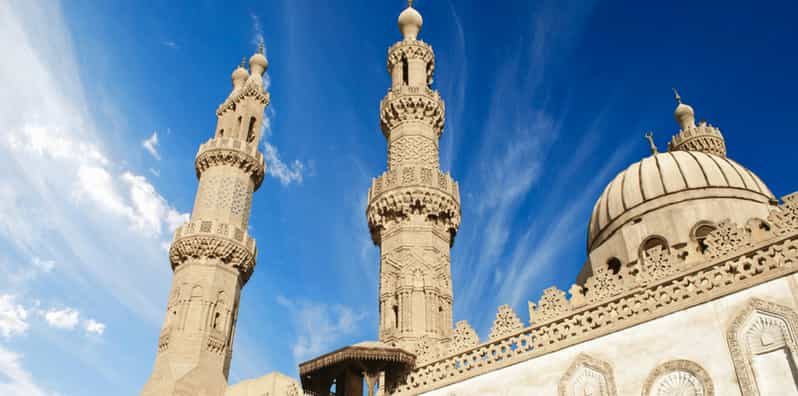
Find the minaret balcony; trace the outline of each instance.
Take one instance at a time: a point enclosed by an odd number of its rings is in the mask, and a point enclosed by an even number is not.
[[[222,222],[206,220],[199,220],[190,222],[178,227],[174,234],[174,238],[169,253],[170,260],[173,270],[188,260],[194,258],[218,259],[236,269],[241,273],[242,283],[246,283],[254,270],[257,253],[256,241],[242,228]]]
[[[441,226],[454,235],[460,227],[461,214],[459,188],[457,182],[448,174],[444,174],[438,169],[419,167],[404,167],[388,171],[372,181],[372,185],[368,193],[368,201],[367,214],[369,225],[375,243],[379,242],[379,230],[385,229],[388,224],[400,222],[407,219],[413,214],[420,214],[433,224]]]
[[[203,144],[199,148],[195,161],[195,166],[197,177],[200,178],[202,173],[209,168],[215,166],[225,165],[239,168],[243,171],[250,174],[255,184],[255,190],[259,187],[263,180],[265,172],[265,164],[263,154],[259,152],[257,143],[248,143],[239,139],[229,138],[214,138]]]
[[[419,122],[427,124],[435,133],[438,138],[442,132],[445,122],[445,105],[438,92],[426,87],[416,87],[404,85],[400,85],[392,88],[381,102],[380,106],[381,114],[381,127],[385,137],[389,138],[391,131],[406,122]]]

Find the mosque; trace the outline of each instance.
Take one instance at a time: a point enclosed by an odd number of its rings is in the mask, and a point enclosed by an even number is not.
[[[439,139],[445,123],[445,105],[438,92],[431,88],[436,61],[432,47],[418,38],[423,18],[410,2],[397,21],[403,38],[388,49],[387,66],[392,83],[380,105],[381,129],[387,141],[387,170],[372,181],[365,210],[371,237],[380,250],[378,341],[367,341],[336,350],[300,364],[297,376],[275,373],[229,386],[228,381],[241,290],[255,270],[257,243],[247,232],[253,193],[260,187],[266,166],[258,148],[264,111],[270,100],[261,78],[269,65],[261,49],[232,73],[232,91],[216,111],[218,120],[214,136],[199,147],[195,163],[199,185],[190,221],[176,230],[169,254],[174,275],[163,326],[159,335],[153,371],[141,396],[387,395],[702,396],[798,396],[798,192],[778,200],[756,174],[729,158],[721,130],[706,122],[695,123],[695,111],[678,96],[675,117],[679,127],[665,152],[658,152],[651,136],[651,154],[614,176],[597,200],[587,225],[587,262],[567,292],[551,286],[537,302],[530,302],[527,321],[506,305],[499,307],[490,334],[478,335],[465,319],[454,323],[450,255],[461,221],[459,183],[439,166]]]

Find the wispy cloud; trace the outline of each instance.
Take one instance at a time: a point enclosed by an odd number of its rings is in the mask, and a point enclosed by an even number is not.
[[[56,309],[52,309],[42,313],[43,316],[49,325],[56,328],[70,330],[75,328],[78,324],[80,315],[78,311],[72,308],[68,308]]]
[[[164,46],[173,49],[177,49],[179,48],[178,44],[174,41],[170,40],[165,40],[160,43]]]
[[[157,131],[153,131],[152,135],[146,139],[142,141],[142,147],[151,155],[156,159],[160,161],[160,155],[157,149],[159,144],[158,138]]]
[[[22,356],[5,348],[0,344],[0,394],[5,395],[45,396],[54,395],[44,390],[41,386],[37,384],[30,372],[22,366]]]
[[[292,319],[292,324],[296,338],[292,347],[293,358],[298,362],[302,361],[328,351],[336,345],[342,337],[354,335],[358,330],[358,323],[366,317],[365,313],[356,312],[351,308],[343,305],[306,301],[294,301],[282,296],[277,296],[277,302],[288,310]]]
[[[106,325],[93,319],[89,319],[84,322],[84,327],[87,333],[98,335],[102,335],[105,331]]]

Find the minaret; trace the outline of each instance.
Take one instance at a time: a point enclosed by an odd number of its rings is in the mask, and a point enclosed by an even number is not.
[[[160,334],[153,372],[142,393],[147,396],[180,395],[222,396],[226,389],[241,290],[253,273],[256,259],[256,243],[247,233],[253,192],[258,189],[263,179],[265,168],[263,156],[258,150],[264,111],[269,102],[269,93],[264,91],[262,77],[268,66],[261,43],[259,51],[249,59],[250,74],[243,63],[232,74],[232,92],[216,112],[218,119],[214,137],[200,146],[194,162],[199,185],[190,222],[177,229],[168,255],[174,274],[165,320]]]
[[[452,292],[450,258],[450,250],[460,223],[459,185],[448,175],[441,172],[439,162],[439,139],[444,127],[445,115],[444,104],[438,93],[430,88],[434,70],[434,54],[431,46],[416,38],[422,26],[422,18],[409,1],[408,7],[399,15],[398,24],[404,39],[389,48],[387,66],[393,83],[381,105],[381,128],[387,141],[388,153],[387,172],[373,180],[368,196],[367,217],[372,239],[381,249],[379,302],[380,316],[379,341],[402,347],[419,355],[423,355],[449,341],[452,333]]]
[[[695,113],[692,107],[686,104],[682,103],[682,99],[678,92],[674,89],[675,98],[678,105],[674,112],[674,116],[680,127],[679,133],[673,136],[669,144],[669,151],[691,151],[704,152],[722,157],[726,157],[726,147],[724,138],[720,130],[704,121],[696,125],[695,120]]]

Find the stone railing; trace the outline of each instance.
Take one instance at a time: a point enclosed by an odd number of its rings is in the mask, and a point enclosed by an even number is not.
[[[253,80],[248,80],[246,84],[241,88],[232,92],[230,96],[218,107],[216,112],[217,116],[221,116],[225,111],[235,111],[235,107],[234,104],[239,102],[243,97],[254,97],[266,107],[270,102],[270,96],[269,92],[264,91],[261,85],[260,85]]]
[[[175,269],[187,259],[200,257],[211,258],[217,258],[241,271],[243,283],[245,283],[254,270],[257,252],[256,241],[244,230],[239,227],[225,223],[201,220],[189,222],[180,227],[175,231],[172,245],[169,254],[173,269]]]
[[[264,179],[265,169],[264,155],[258,149],[258,143],[249,144],[241,140],[232,138],[213,138],[200,146],[195,159],[195,166],[196,174],[198,178],[209,168],[214,166],[225,165],[239,168],[250,174],[255,184],[256,191]]]
[[[421,40],[404,40],[396,43],[388,49],[387,66],[388,72],[391,73],[393,67],[404,59],[420,59],[429,64],[434,65],[434,52],[432,46]]]
[[[372,185],[368,192],[368,198],[369,202],[385,192],[398,188],[411,187],[424,187],[436,189],[452,197],[459,203],[460,199],[458,183],[453,179],[449,173],[443,173],[439,169],[418,167],[403,167],[395,170],[390,170],[385,172],[377,178],[372,179]]]
[[[607,271],[598,273],[588,280],[586,295],[580,286],[571,288],[571,301],[565,298],[565,293],[555,288],[547,289],[537,306],[530,303],[531,326],[524,328],[515,313],[507,306],[501,307],[488,342],[474,345],[475,333],[466,323],[458,323],[458,329],[464,336],[459,348],[450,348],[449,355],[415,368],[395,390],[394,395],[416,394],[432,390],[543,355],[739,291],[798,271],[798,193],[784,198],[784,205],[774,211],[768,219],[772,230],[771,237],[760,241],[753,241],[745,236],[746,230],[724,221],[706,238],[709,245],[708,260],[690,268],[679,267],[668,254],[655,249],[647,253],[646,259],[654,270],[641,274],[633,283]]]

